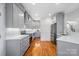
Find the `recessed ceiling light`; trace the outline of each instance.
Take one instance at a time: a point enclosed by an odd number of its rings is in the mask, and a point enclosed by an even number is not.
[[[38,15],[38,13],[35,13],[36,18]]]
[[[36,3],[32,3],[32,5],[36,5]]]
[[[47,14],[50,16],[51,16],[51,13]]]
[[[56,5],[59,5],[61,3],[56,3]]]

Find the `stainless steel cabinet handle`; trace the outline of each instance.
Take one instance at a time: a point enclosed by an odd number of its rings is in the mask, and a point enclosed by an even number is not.
[[[0,37],[1,39],[1,34]]]

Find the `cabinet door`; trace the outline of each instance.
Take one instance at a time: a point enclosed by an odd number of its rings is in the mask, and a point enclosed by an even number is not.
[[[15,4],[9,3],[7,4],[6,5],[6,27],[10,27],[19,28],[23,28],[24,26],[24,12],[20,11],[22,10]]]
[[[13,25],[13,9],[12,11],[13,7],[12,9],[13,5],[14,4],[9,3],[7,4],[6,5],[6,27],[13,27],[12,23]]]
[[[14,3],[13,6],[13,27],[17,28],[19,24],[19,15],[18,8]]]
[[[20,56],[20,40],[16,39],[18,40],[14,39],[16,40],[6,40],[6,55],[9,56]]]
[[[21,28],[25,27],[24,26],[24,13],[18,8],[19,17],[18,15],[19,20],[18,18],[19,23],[18,27]]]
[[[22,39],[21,42],[21,55],[23,55],[28,48],[29,46],[29,37],[26,37]]]
[[[63,41],[59,41],[58,39],[57,44],[57,52],[58,56],[79,56],[79,44],[72,43]]]
[[[24,25],[24,14],[21,10],[17,5],[13,4],[13,26],[16,28],[22,28]]]

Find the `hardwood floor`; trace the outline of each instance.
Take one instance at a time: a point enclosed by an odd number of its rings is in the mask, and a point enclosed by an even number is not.
[[[56,46],[52,43],[49,41],[40,41],[40,39],[39,38],[35,38],[37,39],[33,40],[29,48],[25,53],[24,56],[55,56],[56,54]]]

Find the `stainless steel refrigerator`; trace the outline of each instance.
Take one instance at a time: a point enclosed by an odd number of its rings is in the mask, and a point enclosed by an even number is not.
[[[52,41],[55,45],[56,44],[57,32],[57,23],[55,23],[51,25],[51,43]]]

